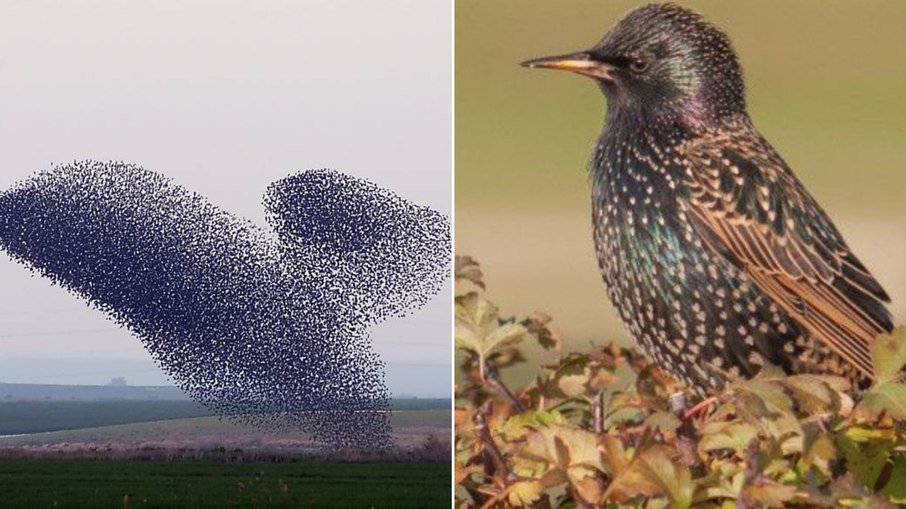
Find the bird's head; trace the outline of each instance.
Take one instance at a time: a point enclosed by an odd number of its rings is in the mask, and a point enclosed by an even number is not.
[[[631,11],[596,45],[585,51],[523,62],[522,66],[566,70],[594,78],[606,95],[609,112],[623,114],[646,122],[675,121],[702,123],[724,116],[745,112],[743,77],[735,53],[726,35],[692,11],[673,4],[651,4]]]

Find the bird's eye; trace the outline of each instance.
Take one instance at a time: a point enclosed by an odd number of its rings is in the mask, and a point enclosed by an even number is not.
[[[650,63],[646,58],[636,56],[631,58],[629,62],[629,67],[631,71],[637,74],[644,73],[649,67]]]

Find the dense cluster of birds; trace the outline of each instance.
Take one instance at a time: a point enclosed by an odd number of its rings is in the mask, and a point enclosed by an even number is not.
[[[606,124],[591,156],[592,214],[597,259],[610,298],[628,329],[650,355],[700,393],[708,393],[735,378],[752,376],[769,363],[787,371],[841,374],[863,386],[872,379],[870,341],[892,328],[886,292],[854,255],[832,222],[769,143],[758,133],[747,113],[741,67],[727,36],[696,13],[673,4],[653,4],[631,11],[598,44],[586,51],[524,62],[525,66],[565,70],[592,77],[607,98]]]
[[[161,367],[196,400],[220,415],[271,430],[302,430],[328,446],[381,448],[391,444],[388,391],[384,383],[384,365],[369,341],[368,327],[390,316],[399,316],[428,300],[448,278],[451,239],[448,218],[428,208],[417,206],[368,182],[328,170],[302,172],[270,185],[264,200],[271,229],[240,219],[157,173],[127,164],[85,161],[45,170],[0,195],[0,246],[16,260],[82,298],[136,335]]]

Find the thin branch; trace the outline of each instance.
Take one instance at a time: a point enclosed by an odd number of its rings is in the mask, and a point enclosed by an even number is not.
[[[517,413],[522,413],[526,410],[514,394],[502,381],[499,377],[496,367],[489,361],[487,361],[484,371],[484,375],[486,382],[507,399],[507,400]]]
[[[604,417],[604,413],[602,401],[602,393],[599,392],[594,398],[592,402],[592,408],[594,432],[599,435],[603,433]]]
[[[668,399],[668,405],[672,413],[678,417],[682,416],[686,412],[687,408],[687,403],[685,395],[682,391],[670,395]]]
[[[484,451],[490,459],[494,469],[496,476],[502,479],[508,479],[510,475],[509,469],[502,454],[491,436],[487,423],[486,415],[490,412],[490,404],[486,404],[480,412],[476,413],[475,420],[476,433],[483,446]]]

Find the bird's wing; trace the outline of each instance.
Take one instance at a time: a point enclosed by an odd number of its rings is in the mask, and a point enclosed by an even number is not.
[[[891,317],[884,304],[889,298],[881,286],[852,253],[831,221],[773,149],[747,122],[734,130],[702,137],[684,145],[681,150],[689,161],[680,206],[712,249],[744,270],[761,289],[809,332],[869,377],[873,377],[870,344],[876,336],[892,329]]]

